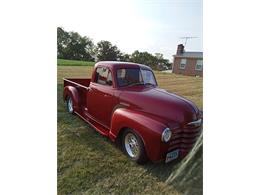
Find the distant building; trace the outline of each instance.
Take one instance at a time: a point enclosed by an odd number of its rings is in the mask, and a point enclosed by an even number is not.
[[[184,50],[184,48],[183,44],[179,44],[177,48],[177,51],[175,55],[174,56],[172,70],[173,73],[180,74],[192,76],[203,76],[203,52],[188,52]]]

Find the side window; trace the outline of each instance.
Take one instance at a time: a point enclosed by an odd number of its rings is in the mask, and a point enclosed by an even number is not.
[[[112,84],[112,75],[109,69],[104,67],[98,67],[96,70],[95,78],[95,82],[103,85],[107,85],[111,86]]]
[[[197,70],[201,71],[202,69],[203,64],[203,60],[197,60],[197,61],[196,65],[195,70]]]
[[[186,65],[187,59],[181,59],[179,68],[181,69],[185,69]]]

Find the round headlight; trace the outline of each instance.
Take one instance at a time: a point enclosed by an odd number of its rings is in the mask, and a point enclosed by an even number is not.
[[[170,129],[168,128],[164,129],[164,130],[162,134],[162,141],[167,142],[171,139],[172,133]]]

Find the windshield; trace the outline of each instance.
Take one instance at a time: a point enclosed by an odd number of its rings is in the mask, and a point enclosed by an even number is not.
[[[153,72],[149,70],[145,69],[130,68],[127,68],[123,69],[118,69],[117,72],[117,81],[119,86],[121,87],[125,86],[144,85],[151,85],[155,86],[157,85],[154,76]]]

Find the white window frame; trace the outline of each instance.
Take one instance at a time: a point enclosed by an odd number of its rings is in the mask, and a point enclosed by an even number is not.
[[[195,70],[200,71],[202,71],[203,64],[203,60],[201,59],[199,60],[197,60],[195,68]],[[197,67],[200,66],[200,68]]]
[[[187,60],[188,59],[184,58],[182,59],[181,59],[179,67],[179,69],[183,69],[184,70],[186,66]]]

